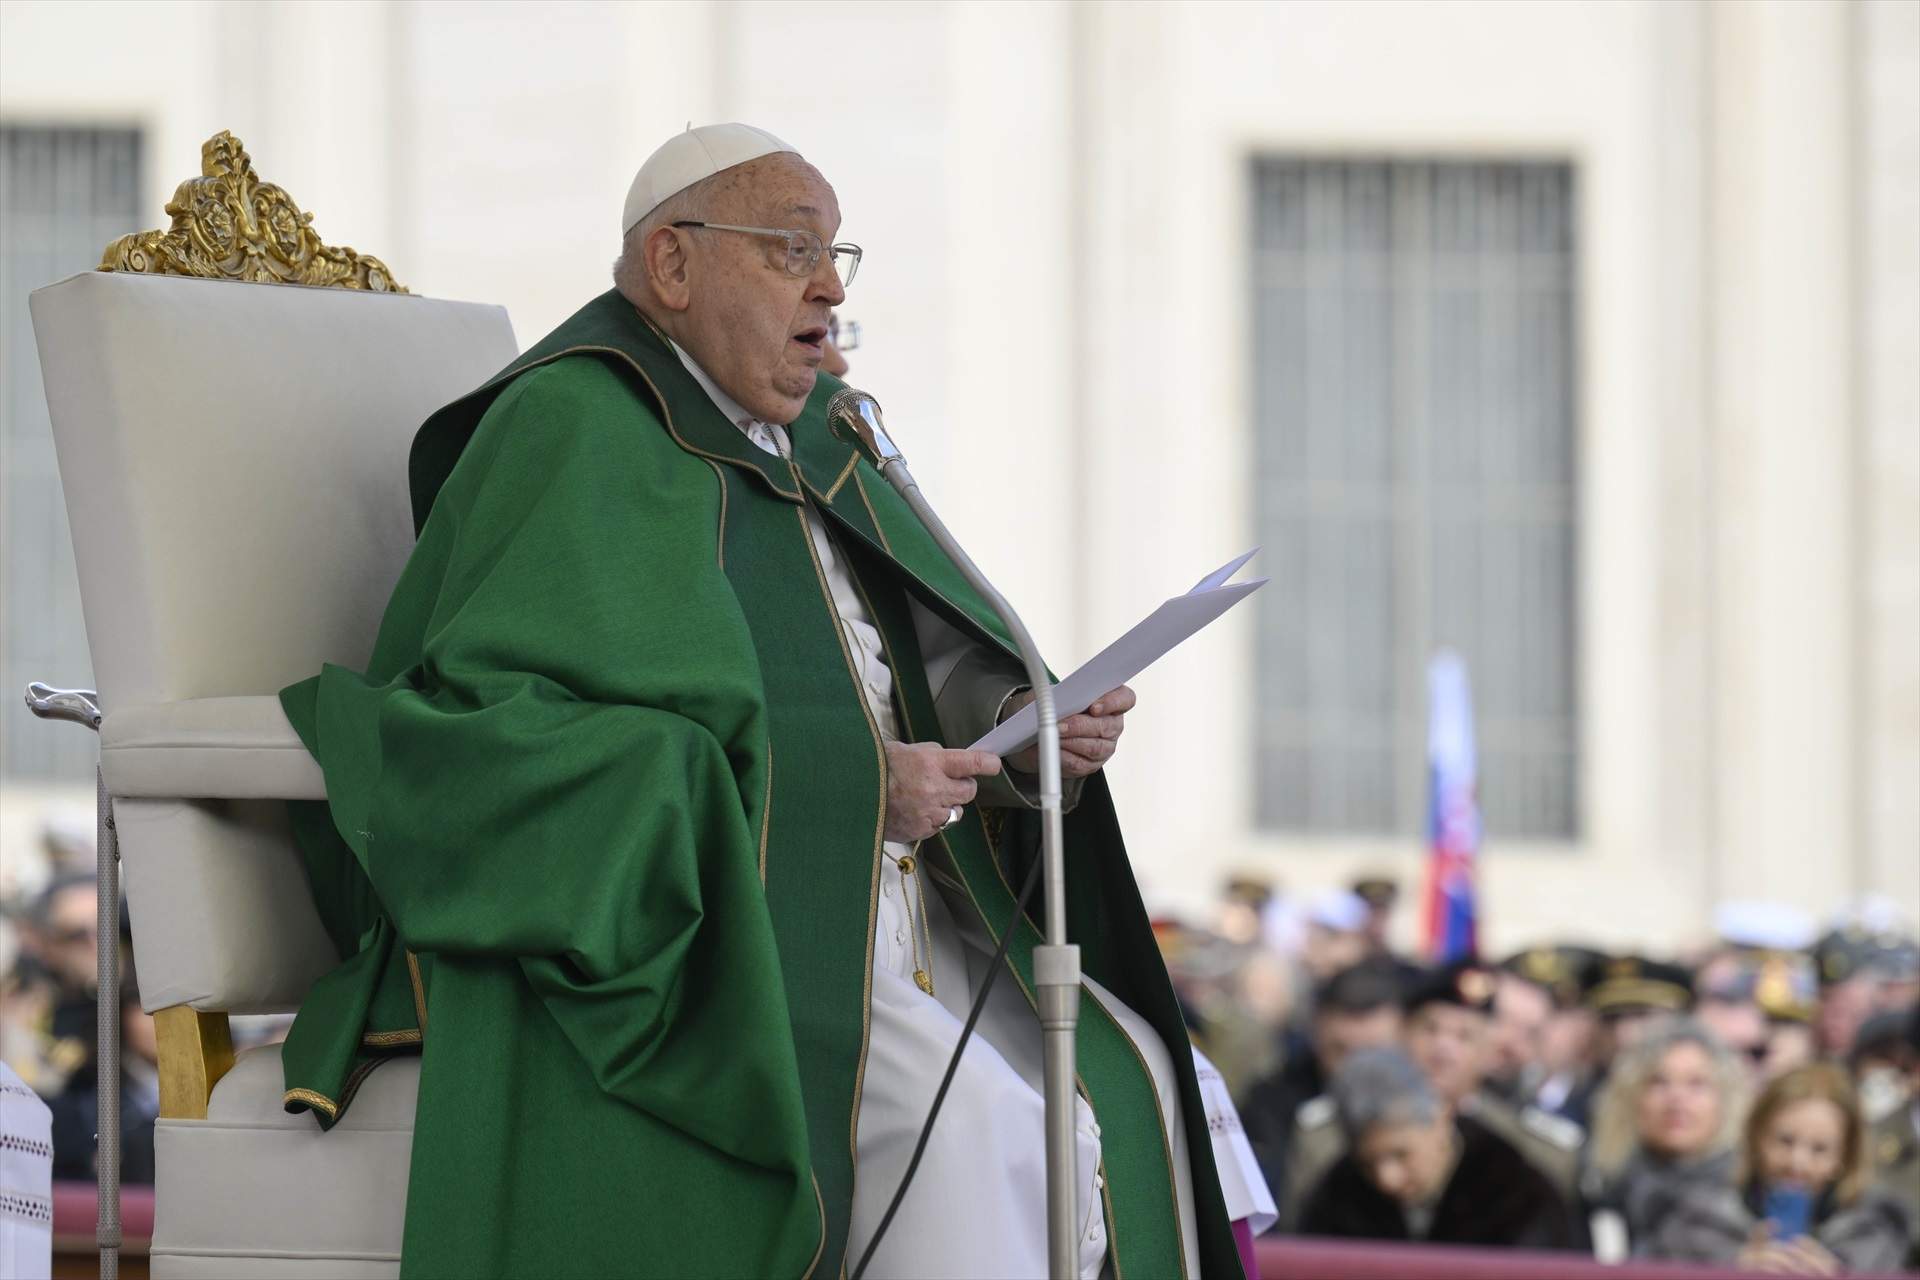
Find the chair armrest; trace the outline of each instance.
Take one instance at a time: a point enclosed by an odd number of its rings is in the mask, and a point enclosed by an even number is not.
[[[324,800],[325,790],[322,771],[288,721],[277,696],[207,698],[115,710],[106,715],[100,726],[100,763],[109,795],[132,798]]]

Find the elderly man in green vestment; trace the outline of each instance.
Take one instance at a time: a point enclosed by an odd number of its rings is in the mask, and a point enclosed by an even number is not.
[[[369,1074],[401,1052],[423,1055],[401,1270],[406,1275],[828,1276],[850,1271],[873,1244],[872,1275],[1027,1276],[1045,1274],[1044,1158],[1030,954],[1039,937],[1014,892],[1037,853],[1030,757],[1005,760],[964,749],[1022,698],[1021,669],[1000,623],[823,411],[838,381],[819,372],[828,316],[858,264],[830,185],[790,147],[760,130],[725,124],[679,134],[642,167],[627,201],[615,283],[487,384],[427,420],[409,459],[418,544],[391,599],[367,672],[330,668],[281,695],[293,723],[324,769],[329,800],[293,810],[319,909],[345,960],[312,990],[285,1045],[287,1104],[331,1128]],[[1101,771],[1134,698],[1121,688],[1063,724],[1070,924],[1087,972],[1078,1041],[1080,1274],[1224,1276],[1239,1274],[1181,1019],[1148,928]],[[874,1243],[970,1004],[1008,930],[1009,954],[898,1217]]]

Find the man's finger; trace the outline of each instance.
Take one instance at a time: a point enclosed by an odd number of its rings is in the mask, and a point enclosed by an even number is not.
[[[970,778],[978,776],[996,776],[1002,771],[1001,757],[989,752],[962,749],[943,751],[941,763],[944,772],[951,778]]]
[[[1120,715],[1132,709],[1137,703],[1137,697],[1130,687],[1123,685],[1098,698],[1088,709],[1094,716],[1105,716]]]
[[[978,792],[978,784],[972,777],[953,782],[947,794],[949,807],[967,805],[973,802]]]
[[[1124,727],[1124,718],[1118,714],[1099,716],[1083,713],[1069,718],[1061,723],[1061,734],[1062,738],[1083,737],[1117,738]]]

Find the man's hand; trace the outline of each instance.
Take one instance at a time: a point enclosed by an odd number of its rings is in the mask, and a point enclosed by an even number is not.
[[[1130,687],[1124,685],[1103,695],[1082,713],[1068,717],[1060,723],[1062,778],[1068,779],[1084,778],[1098,771],[1114,756],[1124,725],[1124,714],[1136,705],[1137,699]],[[1023,773],[1038,773],[1038,745],[1008,758],[1009,766]],[[1033,691],[1026,691],[1009,701],[1006,714],[1008,718],[1034,700]]]
[[[977,792],[976,777],[998,775],[1003,767],[999,757],[989,752],[947,749],[935,742],[908,744],[887,741],[888,787],[885,833],[887,840],[909,843],[926,839],[948,824],[953,807],[971,804]]]

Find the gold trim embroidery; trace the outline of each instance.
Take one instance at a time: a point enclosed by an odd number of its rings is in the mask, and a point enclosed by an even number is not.
[[[858,465],[859,457],[857,453],[850,457],[842,471],[833,483],[824,494],[820,495],[823,501],[831,504],[835,496]]]
[[[814,1257],[800,1280],[810,1280],[820,1261],[823,1254],[828,1232],[828,1226],[823,1196],[819,1187],[817,1177],[810,1165],[809,1175],[815,1194],[820,1227],[820,1233]]]
[[[766,881],[767,855],[773,788],[773,753],[769,731],[766,748],[766,771],[767,775],[764,794],[762,821],[760,825],[758,857],[759,875],[764,892]]]
[[[362,1035],[361,1044],[366,1047],[381,1048],[407,1044],[417,1044],[423,1042],[423,1033],[417,1030],[401,1030],[385,1032],[370,1032]]]
[[[298,1102],[325,1113],[330,1120],[337,1118],[339,1109],[332,1100],[312,1090],[301,1088],[294,1088],[283,1092],[283,1103]]]
[[[905,576],[920,587],[931,598],[940,602],[988,638],[988,642],[1016,661],[1021,661],[1021,656],[1010,640],[1003,640],[973,614],[928,582],[893,552],[883,526],[866,492],[863,480],[857,472],[853,478],[875,530],[881,549]]]
[[[420,1037],[424,1037],[427,1027],[427,1008],[423,980],[417,958],[414,952],[410,949],[405,952],[410,976]]]
[[[879,540],[883,551],[890,557],[894,555],[882,524],[879,519],[865,488],[863,479],[856,473],[854,477],[855,485],[864,506],[874,527],[876,536]]]
[[[715,474],[719,489],[719,504],[716,564],[718,568],[724,572],[725,566],[725,545],[728,492],[724,473],[717,462],[710,458],[704,459]]]
[[[634,371],[646,384],[656,400],[662,419],[662,424],[679,447],[696,456],[749,470],[762,476],[773,490],[781,496],[798,504],[806,501],[802,492],[783,489],[772,474],[750,461],[732,458],[704,450],[690,443],[679,433],[665,399],[650,376],[631,356],[618,348],[592,344],[587,344],[561,350],[541,359],[516,368],[511,373],[484,385],[479,391],[489,390],[503,382],[568,356],[580,354],[601,354],[616,357]]]
[[[888,783],[888,767],[883,738],[869,705],[829,588],[808,521],[811,504],[803,500],[795,512],[803,539],[854,689],[874,742],[880,780],[874,839],[871,851],[869,914],[866,931],[866,969],[863,982],[861,1047],[857,1069],[849,1136],[852,1165],[849,1191],[858,1185],[857,1138],[865,1071],[870,1047],[872,976],[874,957],[874,942]],[[840,1270],[845,1271],[846,1260],[844,1248]]]

